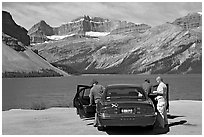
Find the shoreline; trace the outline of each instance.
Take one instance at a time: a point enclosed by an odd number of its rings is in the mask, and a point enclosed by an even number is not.
[[[179,102],[177,101],[182,102],[190,102],[188,101],[193,102],[201,102],[202,104],[202,100],[181,100],[183,99],[179,100],[180,99],[176,100],[170,100],[169,103],[174,102]],[[12,109],[3,110],[2,108],[2,112],[6,111],[15,110],[34,110],[36,109],[28,108],[10,108]],[[45,110],[53,108],[76,108],[72,106],[65,106],[67,107],[63,106],[53,106],[49,107],[41,110]],[[38,111],[42,111],[40,110],[35,110]]]
[[[144,73],[138,74],[107,74],[103,73],[105,74],[81,74],[77,75],[73,74],[69,74],[65,76],[36,76],[32,77],[34,76],[28,77],[2,77],[2,79],[8,79],[23,78],[62,78],[66,77],[64,78],[71,76],[77,76],[75,77],[84,76],[111,76],[109,75],[115,76],[120,75],[135,76],[156,76],[154,77],[159,76],[176,76],[174,75],[186,76],[201,75],[202,75],[202,73],[200,74],[201,73],[186,74],[181,74],[183,73],[179,74],[174,73],[176,74],[142,74]]]

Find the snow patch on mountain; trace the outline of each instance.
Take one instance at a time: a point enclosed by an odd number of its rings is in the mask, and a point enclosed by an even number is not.
[[[102,22],[90,21],[92,23],[96,23],[101,24],[102,23],[111,22],[107,20],[103,21],[105,22]]]
[[[89,31],[91,32],[86,32],[85,36],[86,35],[91,36],[96,36],[96,37],[109,35],[111,33],[109,32],[97,32]]]
[[[201,15],[202,15],[202,12],[196,12]]]
[[[68,22],[69,24],[76,23],[83,21],[84,21],[84,18],[80,18],[82,19],[76,20],[78,21]]]
[[[100,49],[103,50],[101,49],[106,49],[108,47],[104,46]]]
[[[68,35],[58,35],[46,36],[48,39],[55,40],[60,40],[67,37],[70,37],[76,34],[70,34]]]

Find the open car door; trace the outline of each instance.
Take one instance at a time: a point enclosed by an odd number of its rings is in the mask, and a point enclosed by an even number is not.
[[[167,87],[167,92],[166,96],[167,102],[167,106],[166,109],[168,113],[169,111],[169,84],[167,84],[165,83]],[[156,102],[154,99],[157,95],[152,93],[151,93],[150,93],[149,97],[151,98],[155,106],[156,109],[157,100]],[[158,84],[153,86],[153,90],[151,91],[156,91],[158,86]]]
[[[90,102],[90,97],[89,97],[91,86],[85,85],[77,85],[77,92],[74,98],[73,103],[74,107],[78,108],[77,109],[77,114],[81,115],[79,116],[82,117],[91,117],[95,115],[96,109],[96,105],[89,106]]]

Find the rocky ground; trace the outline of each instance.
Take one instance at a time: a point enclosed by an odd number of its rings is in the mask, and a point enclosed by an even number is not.
[[[157,134],[180,135],[202,135],[202,101],[178,100],[180,101],[170,101],[170,111],[168,115],[169,125],[167,128],[163,129],[155,128],[151,130],[145,128],[137,127],[118,127],[120,128],[114,127],[110,128],[105,131],[98,131],[97,128],[93,127],[93,118],[88,118],[80,119],[76,114],[76,110],[73,108],[52,108],[45,110],[27,110],[15,109],[7,111],[2,111],[2,134],[5,135],[108,135],[106,134],[113,135],[153,135]]]

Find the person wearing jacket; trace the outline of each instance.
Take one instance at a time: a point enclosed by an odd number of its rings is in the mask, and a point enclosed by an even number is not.
[[[98,81],[94,80],[93,80],[92,84],[92,88],[91,88],[89,96],[90,98],[90,102],[89,106],[92,106],[94,102],[96,105],[96,113],[97,111],[97,109],[98,105],[97,107],[98,102],[101,98],[103,91],[104,93],[105,88],[101,85],[98,84]],[[97,112],[96,114],[95,112],[95,117],[94,124],[95,128],[97,125]]]

